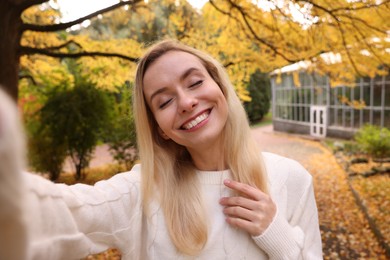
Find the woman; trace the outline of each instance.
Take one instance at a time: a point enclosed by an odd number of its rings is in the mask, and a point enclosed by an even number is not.
[[[119,174],[109,180],[97,183],[94,187],[83,185],[55,185],[36,176],[26,175],[29,190],[27,198],[29,207],[25,213],[34,219],[34,225],[29,225],[30,242],[29,259],[76,259],[91,253],[97,253],[109,247],[116,247],[121,251],[123,259],[293,259],[322,259],[322,254],[320,233],[311,177],[297,162],[274,155],[260,153],[252,137],[245,113],[223,68],[219,63],[204,53],[174,41],[163,41],[151,47],[140,61],[137,69],[134,102],[141,165],[136,165],[130,172]]]

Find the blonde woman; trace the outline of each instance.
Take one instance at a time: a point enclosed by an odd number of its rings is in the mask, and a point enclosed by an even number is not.
[[[30,242],[28,259],[75,259],[113,247],[121,251],[122,259],[322,259],[322,248],[311,176],[304,168],[294,161],[272,154],[261,154],[252,138],[245,112],[222,66],[207,54],[177,42],[169,40],[158,43],[150,48],[140,61],[137,69],[134,102],[141,165],[136,165],[130,172],[118,174],[109,180],[100,182],[94,186],[80,185],[69,186],[53,184],[36,176],[26,174],[29,206],[25,213],[34,218],[34,226],[29,225]]]

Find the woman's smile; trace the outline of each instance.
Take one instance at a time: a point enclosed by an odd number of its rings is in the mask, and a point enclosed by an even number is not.
[[[210,110],[206,110],[199,115],[194,118],[195,119],[190,119],[188,123],[183,124],[181,128],[187,130],[192,130],[197,129],[205,124],[209,116],[210,112]]]

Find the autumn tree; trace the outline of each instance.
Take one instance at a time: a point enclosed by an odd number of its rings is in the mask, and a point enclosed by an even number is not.
[[[27,55],[40,54],[51,57],[58,58],[72,57],[72,58],[101,56],[106,57],[118,57],[134,63],[137,59],[125,53],[115,52],[116,49],[108,51],[104,50],[94,50],[86,48],[82,43],[75,42],[73,39],[63,39],[57,34],[57,41],[41,41],[35,38],[44,37],[42,34],[62,31],[83,21],[123,6],[128,5],[135,9],[144,2],[140,0],[122,1],[109,7],[80,18],[70,22],[63,23],[59,22],[59,16],[56,16],[51,13],[44,17],[48,18],[42,20],[34,19],[34,15],[24,15],[35,8],[36,19],[42,11],[36,6],[47,2],[46,0],[5,0],[0,2],[0,65],[3,69],[0,72],[0,85],[16,100],[18,96],[18,81],[20,77],[31,78],[31,75],[19,75],[20,56]],[[29,39],[24,35],[33,32],[38,33],[28,40],[23,42],[22,39]],[[73,51],[68,51],[71,44],[78,47]],[[50,40],[55,36],[50,36]]]
[[[121,32],[132,31],[139,35],[138,40],[150,40],[148,33],[152,29],[168,30],[166,35],[172,36],[171,29],[175,30],[175,35],[184,42],[207,51],[222,61],[231,75],[242,100],[249,100],[249,96],[241,79],[249,80],[249,75],[257,68],[264,72],[298,61],[305,60],[312,64],[311,68],[322,74],[326,73],[332,77],[332,83],[350,81],[357,75],[387,74],[390,61],[388,34],[390,24],[389,0],[352,1],[300,0],[280,1],[220,0],[211,0],[202,10],[201,19],[205,23],[196,23],[187,17],[194,17],[184,12],[177,14],[171,10],[183,5],[184,1],[161,1],[161,9],[152,9],[154,1],[150,1],[150,6],[141,0],[123,1],[105,9],[67,23],[59,23],[58,14],[49,13],[44,20],[30,20],[28,12],[41,15],[45,12],[45,8],[36,9],[37,4],[48,3],[43,0],[5,0],[0,3],[0,61],[3,69],[0,73],[0,83],[16,100],[18,78],[35,79],[31,73],[19,73],[19,58],[39,54],[55,58],[72,57],[82,58],[86,65],[84,72],[95,77],[94,82],[100,87],[104,87],[121,84],[141,53],[142,45],[136,40],[126,38],[116,39],[115,43],[110,39],[92,42],[89,37],[68,36],[63,30],[103,13],[103,18],[112,10],[128,5],[126,15],[113,17],[124,20]],[[158,22],[140,24],[136,27],[127,28],[129,18]],[[42,56],[36,56],[33,63],[25,63],[25,68],[39,68],[42,63]],[[123,58],[115,61],[115,66],[108,66],[107,58],[90,58],[99,56]],[[117,74],[118,81],[111,82],[113,74]],[[166,16],[166,20],[157,19],[155,15]],[[54,68],[55,60],[50,60],[49,67]],[[325,55],[330,53],[334,55],[332,59]],[[52,33],[50,37],[45,33]]]
[[[261,59],[260,64],[265,64],[269,71],[288,64],[304,60],[310,62],[312,69],[321,74],[328,74],[331,78],[333,86],[341,83],[354,81],[356,76],[369,76],[380,75],[388,73],[390,62],[390,42],[388,37],[390,25],[390,1],[386,0],[380,1],[347,1],[308,0],[278,1],[210,0],[209,4],[223,16],[229,17],[229,23],[225,24],[226,28],[233,27],[241,30],[247,39],[259,46],[258,52]]]
[[[190,37],[189,32],[198,28],[199,23],[202,18],[200,14],[185,0],[150,0],[147,4],[137,9],[137,13],[130,9],[120,8],[106,14],[98,19],[93,19],[88,27],[76,32],[79,34],[87,35],[96,40],[113,38],[120,39],[132,39],[138,42],[147,44],[163,38],[173,38],[181,40],[186,37]]]

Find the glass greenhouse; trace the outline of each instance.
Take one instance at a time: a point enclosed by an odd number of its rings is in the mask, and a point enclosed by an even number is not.
[[[372,78],[359,78],[353,86],[344,86],[330,87],[328,76],[320,76],[316,74],[310,74],[303,71],[299,72],[299,85],[294,83],[293,74],[290,70],[289,72],[283,72],[279,75],[275,74],[271,75],[272,95],[272,102],[273,122],[274,130],[279,131],[306,134],[318,137],[323,137],[327,136],[344,138],[348,138],[352,137],[355,131],[362,126],[367,123],[390,128],[390,76],[383,76]]]

